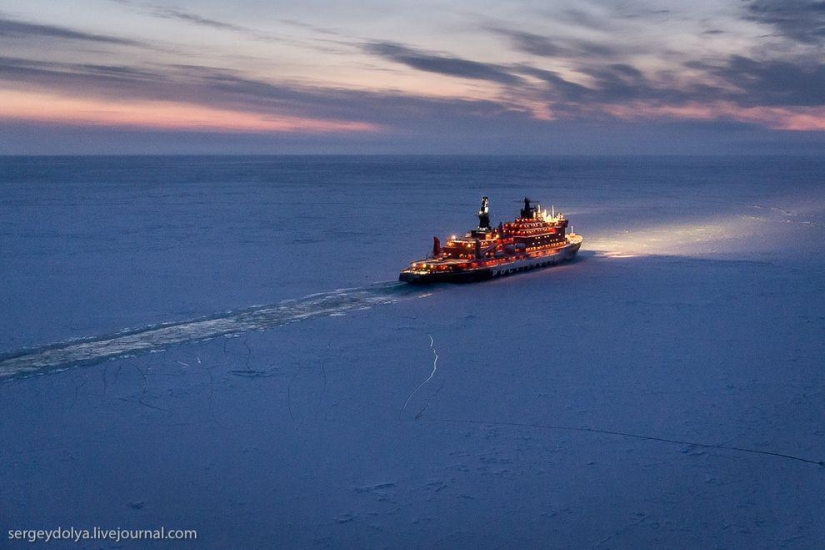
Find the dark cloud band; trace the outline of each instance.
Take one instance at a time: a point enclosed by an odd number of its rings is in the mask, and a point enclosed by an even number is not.
[[[116,45],[141,45],[138,42],[122,38],[83,32],[59,26],[32,23],[0,17],[0,37],[35,39],[57,39],[89,42]]]
[[[468,60],[452,56],[428,53],[399,44],[387,42],[375,42],[365,45],[364,51],[391,61],[399,63],[421,71],[468,79],[484,80],[506,84],[515,84],[520,83],[522,79],[505,68],[498,65]]]
[[[748,3],[746,7],[746,18],[773,26],[781,35],[796,41],[807,44],[822,44],[825,40],[825,1],[819,0],[756,0]]]

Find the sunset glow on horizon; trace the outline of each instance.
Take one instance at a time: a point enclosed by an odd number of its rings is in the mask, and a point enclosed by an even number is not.
[[[181,146],[186,148],[184,132],[206,132],[235,151],[231,136],[241,134],[279,140],[292,151],[547,153],[574,152],[748,152],[749,142],[780,151],[792,150],[800,139],[819,152],[825,143],[825,10],[814,0],[705,0],[695,3],[632,1],[617,5],[602,1],[506,2],[482,9],[472,3],[431,2],[417,8],[400,3],[327,4],[262,4],[248,0],[229,3],[181,1],[164,6],[137,0],[91,0],[81,12],[43,0],[34,0],[24,5],[0,1],[0,153],[107,152],[106,144],[120,131],[181,132]],[[88,131],[87,151],[75,148],[73,135]],[[621,137],[632,133],[636,149]]]
[[[260,115],[256,113],[209,108],[197,105],[155,101],[137,102],[97,101],[50,96],[45,94],[23,94],[10,92],[0,94],[0,120],[9,120],[45,123],[174,130],[215,130],[231,132],[297,132],[302,131],[322,133],[335,132],[374,132],[379,130],[378,126],[368,123]]]

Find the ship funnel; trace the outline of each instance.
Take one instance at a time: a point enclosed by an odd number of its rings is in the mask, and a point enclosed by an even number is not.
[[[529,198],[525,197],[524,200],[524,207],[521,211],[521,218],[527,219],[532,218],[534,213],[534,209],[531,205],[531,202]]]
[[[440,241],[437,236],[433,236],[433,257],[437,258],[441,253],[441,245]]]
[[[481,207],[478,213],[479,221],[479,230],[490,230],[489,209],[489,201],[487,196],[483,196]]]

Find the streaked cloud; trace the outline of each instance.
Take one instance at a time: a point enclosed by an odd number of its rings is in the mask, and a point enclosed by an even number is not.
[[[152,13],[160,17],[178,20],[215,29],[227,30],[239,32],[249,32],[252,30],[245,27],[215,20],[197,14],[192,12],[170,7],[156,7],[151,9]]]
[[[575,39],[545,36],[540,34],[494,25],[488,25],[484,27],[491,32],[509,39],[513,47],[518,51],[541,57],[555,58],[570,57],[577,58],[593,56],[601,56],[605,57],[613,55],[615,51],[614,47],[607,44],[579,39]]]
[[[363,46],[366,52],[391,61],[402,64],[417,70],[461,78],[484,80],[506,84],[517,84],[522,80],[504,67],[493,64],[470,60],[451,55],[431,53],[415,49],[408,46],[390,42],[373,42]]]
[[[302,40],[288,37],[283,33],[269,32],[256,28],[205,16],[193,10],[127,0],[110,0],[116,3],[127,7],[135,12],[145,14],[160,19],[183,23],[189,25],[215,31],[225,31],[238,34],[255,41],[259,41],[293,45],[308,49],[326,52],[333,52],[338,51],[329,44],[339,44],[347,42],[346,38],[337,31],[287,19],[278,19],[279,23],[287,27],[296,27],[317,35],[324,35],[324,38],[312,40],[306,39]]]
[[[304,121],[303,128],[310,128],[308,121],[313,120],[340,128],[350,127],[365,131],[375,131],[397,125],[421,128],[430,124],[467,123],[468,119],[500,116],[507,109],[493,101],[427,98],[395,92],[352,90],[283,83],[277,84],[249,78],[229,70],[193,65],[159,66],[150,69],[82,64],[35,62],[12,58],[0,58],[0,71],[9,82],[17,80],[23,88],[44,97],[54,95],[56,90],[67,92],[72,99],[98,102],[100,110],[112,105],[134,104],[161,103],[168,105],[189,106],[220,111],[242,112],[261,119],[282,118],[298,118]],[[73,114],[79,123],[94,123],[94,109],[74,109]],[[205,126],[196,121],[183,125],[188,128]],[[0,113],[0,118],[13,114],[7,109]],[[17,102],[17,108],[23,108],[23,103]],[[39,113],[31,116],[39,121]],[[35,103],[27,105],[34,111]],[[85,120],[83,112],[90,113]]]
[[[733,56],[720,66],[696,64],[735,87],[735,91],[727,93],[724,97],[745,106],[825,106],[825,63],[809,60],[788,61],[784,60],[758,60],[741,56]]]
[[[746,5],[747,17],[751,20],[770,25],[783,36],[807,44],[822,44],[825,40],[825,1],[819,0],[753,0]]]
[[[56,39],[115,45],[140,45],[140,43],[133,40],[100,34],[84,32],[61,26],[28,22],[0,16],[0,38],[11,39],[41,40]]]

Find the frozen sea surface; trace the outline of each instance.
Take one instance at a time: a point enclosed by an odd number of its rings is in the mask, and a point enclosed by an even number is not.
[[[200,548],[321,546],[818,548],[825,538],[825,379],[825,161],[813,158],[683,158],[125,157],[121,158],[0,158],[0,279],[0,465],[0,526],[5,546],[9,529],[72,527],[198,529]],[[513,217],[524,194],[565,212],[586,242],[576,262],[476,285],[410,288],[393,283],[401,266],[427,252],[431,237],[468,230],[482,193],[490,196],[494,222]]]

